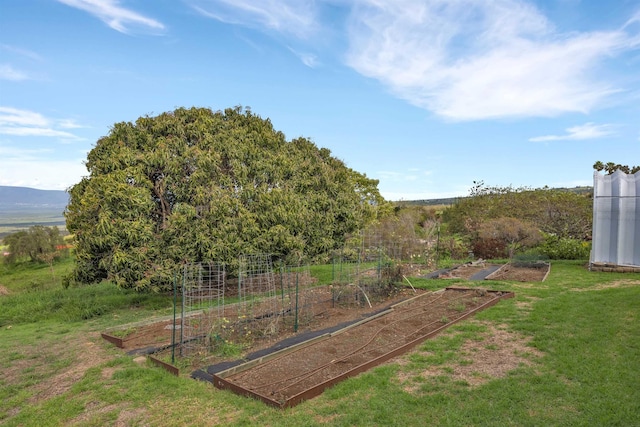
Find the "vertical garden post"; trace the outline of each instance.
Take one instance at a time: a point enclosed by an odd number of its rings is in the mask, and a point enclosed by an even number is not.
[[[296,291],[295,296],[296,294],[295,309],[294,329],[294,333],[298,331],[298,309],[299,311],[298,303],[299,283],[298,276],[299,272],[296,268]]]
[[[174,272],[173,289],[173,315],[172,340],[172,344],[171,348],[172,348],[171,358],[172,364],[175,364],[175,347],[176,341],[175,343],[176,326],[177,290],[177,272]]]

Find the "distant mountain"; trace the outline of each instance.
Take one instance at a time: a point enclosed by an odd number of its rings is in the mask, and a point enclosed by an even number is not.
[[[64,209],[69,201],[69,195],[66,191],[56,190],[40,190],[31,188],[23,187],[0,186],[0,209],[11,210],[25,208],[50,208],[55,209],[59,208]]]
[[[66,191],[52,190],[41,190],[23,187],[0,186],[0,240],[9,234],[26,229],[35,225],[56,226],[66,233],[65,226],[66,222],[63,213],[69,201],[69,195]]]

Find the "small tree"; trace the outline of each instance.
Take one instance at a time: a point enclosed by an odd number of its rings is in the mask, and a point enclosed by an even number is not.
[[[22,258],[28,257],[31,262],[43,262],[48,264],[54,276],[53,265],[54,261],[62,255],[62,251],[58,248],[64,245],[64,241],[57,227],[48,227],[37,225],[31,227],[26,231],[20,231],[7,236],[4,240],[9,247],[9,254],[6,258],[7,262],[13,263]]]
[[[513,218],[505,217],[485,221],[480,227],[477,239],[501,242],[508,248],[508,255],[511,260],[514,254],[521,249],[532,247],[536,245],[542,241],[542,236],[539,230],[532,224]]]

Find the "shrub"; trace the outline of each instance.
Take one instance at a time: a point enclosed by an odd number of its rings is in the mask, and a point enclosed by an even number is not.
[[[544,242],[539,247],[539,252],[551,259],[560,260],[558,259],[573,260],[588,259],[590,253],[591,247],[590,243],[582,240],[562,237],[552,234],[544,234]]]
[[[485,238],[483,239],[479,238],[474,241],[473,246],[473,252],[475,256],[480,258],[487,259],[495,259],[508,257],[509,252],[506,244],[503,240],[490,238]]]
[[[484,222],[480,225],[476,242],[481,245],[488,248],[495,247],[490,244],[497,242],[501,242],[507,250],[509,258],[513,257],[515,253],[523,249],[533,247],[541,241],[542,237],[536,226],[531,223],[514,218],[506,217],[496,218]]]
[[[460,235],[453,235],[451,236],[441,236],[438,244],[436,257],[439,259],[444,259],[449,258],[458,260],[467,258],[469,252],[469,248]]]

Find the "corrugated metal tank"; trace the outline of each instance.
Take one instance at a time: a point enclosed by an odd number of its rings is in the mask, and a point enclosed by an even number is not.
[[[590,263],[614,264],[621,266],[640,266],[640,171],[633,174],[626,174],[619,170],[610,175],[603,175],[597,172],[594,173],[593,239]]]

